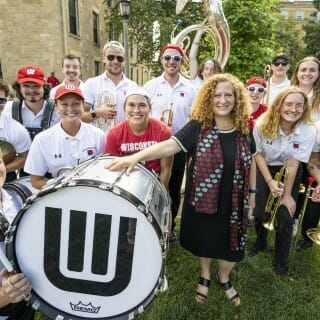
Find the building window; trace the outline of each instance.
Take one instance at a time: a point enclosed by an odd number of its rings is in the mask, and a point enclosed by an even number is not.
[[[79,35],[79,25],[78,6],[78,1],[76,0],[69,0],[69,19],[70,33],[74,35]]]
[[[286,21],[288,18],[288,11],[284,10],[281,11],[281,15]]]
[[[100,70],[100,61],[94,61],[94,72],[95,76],[98,76],[99,75],[101,71]]]
[[[95,12],[93,12],[93,42],[96,44],[100,44],[99,29],[99,15]]]
[[[304,12],[302,11],[297,11],[296,14],[296,20],[298,21],[302,21],[304,17]]]

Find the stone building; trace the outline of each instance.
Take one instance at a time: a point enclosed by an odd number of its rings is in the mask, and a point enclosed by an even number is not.
[[[80,57],[82,64],[82,80],[102,73],[104,69],[101,59],[102,48],[109,39],[105,26],[104,18],[106,7],[105,1],[100,0],[0,0],[1,7],[0,14],[0,77],[11,83],[15,82],[17,70],[23,65],[29,64],[39,66],[48,78],[52,71],[59,79],[63,78],[61,71],[61,59],[66,53],[71,53]],[[131,59],[130,77],[140,83],[145,80],[142,76],[148,76],[142,68],[134,65],[134,50],[131,49],[130,61]]]
[[[280,12],[282,16],[286,19],[288,19],[293,20],[298,22],[301,21],[301,22],[310,17],[310,15],[316,11],[313,1],[307,0],[290,0],[288,1],[280,0]]]

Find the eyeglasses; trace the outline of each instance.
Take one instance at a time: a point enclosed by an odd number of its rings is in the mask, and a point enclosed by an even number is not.
[[[0,105],[3,105],[7,103],[7,98],[1,97],[0,98]]]
[[[247,90],[250,92],[254,92],[258,91],[259,93],[263,93],[265,90],[265,88],[259,87],[250,86],[246,88],[248,89]]]
[[[278,66],[282,65],[280,66],[287,66],[288,64],[288,62],[274,62],[273,64],[278,67]]]
[[[178,55],[164,55],[163,58],[165,61],[169,61],[172,60],[176,62],[180,62],[182,59],[182,57]]]
[[[122,56],[111,55],[107,55],[106,57],[108,61],[112,61],[116,59],[119,63],[122,63],[124,61],[124,57]]]
[[[294,108],[298,111],[302,111],[304,108],[304,104],[301,103],[295,104],[291,102],[283,102],[283,107],[284,105],[285,109],[290,109],[291,111],[292,107],[296,107]]]

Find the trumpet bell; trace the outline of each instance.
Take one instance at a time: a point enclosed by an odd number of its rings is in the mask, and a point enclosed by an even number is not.
[[[318,245],[320,245],[320,228],[309,228],[306,232],[307,236],[315,243]]]

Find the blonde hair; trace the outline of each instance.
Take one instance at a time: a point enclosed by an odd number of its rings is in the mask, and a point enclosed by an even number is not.
[[[313,94],[311,102],[311,111],[312,113],[316,112],[319,108],[320,102],[320,62],[317,58],[312,56],[308,56],[298,62],[295,68],[294,74],[293,75],[291,79],[291,85],[293,85],[299,87],[299,81],[297,75],[300,66],[303,62],[307,62],[310,61],[315,62],[318,66],[319,77],[318,78],[313,84]]]
[[[248,120],[252,109],[248,93],[243,83],[236,77],[231,74],[224,73],[222,74],[216,74],[207,79],[199,90],[194,102],[191,113],[190,120],[196,120],[200,122],[203,128],[210,128],[214,120],[214,115],[212,106],[214,97],[218,83],[224,82],[228,82],[232,85],[235,97],[235,105],[231,113],[234,127],[239,130],[243,134],[248,134],[249,132]]]
[[[259,130],[264,137],[268,138],[273,140],[278,138],[280,133],[279,129],[280,123],[280,110],[286,97],[291,94],[301,94],[304,99],[304,110],[301,118],[297,121],[296,125],[301,122],[308,124],[313,124],[311,116],[311,112],[307,96],[302,90],[295,86],[291,86],[284,90],[279,93],[276,97],[272,104],[267,110],[261,117]]]

